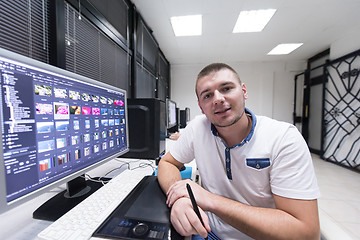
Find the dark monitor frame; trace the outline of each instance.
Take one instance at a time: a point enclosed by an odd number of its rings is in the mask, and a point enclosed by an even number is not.
[[[174,101],[168,98],[166,100],[166,111],[167,129],[169,129],[174,127],[178,124],[177,119],[177,103]]]
[[[190,108],[186,107],[185,109],[186,115],[186,122],[187,124],[190,120]]]
[[[184,110],[180,110],[180,122],[179,127],[181,128],[185,128],[190,120],[190,108],[186,107]]]

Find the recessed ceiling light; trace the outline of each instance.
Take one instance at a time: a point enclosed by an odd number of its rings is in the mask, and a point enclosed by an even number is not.
[[[245,11],[241,11],[239,15],[236,23],[233,30],[233,33],[246,32],[261,32],[270,20],[275,13],[277,9],[267,9],[265,10],[257,10]]]
[[[291,52],[300,47],[304,43],[291,43],[287,44],[280,44],[278,45],[269,52],[268,55],[282,55],[291,53]]]
[[[170,18],[173,29],[175,36],[198,36],[202,34],[202,15],[190,15],[188,16],[182,16],[172,17]]]

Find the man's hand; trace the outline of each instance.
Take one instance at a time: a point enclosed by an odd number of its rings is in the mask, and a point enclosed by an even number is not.
[[[172,207],[171,214],[171,221],[176,230],[183,236],[188,236],[194,234],[198,234],[205,238],[207,235],[207,233],[211,231],[209,224],[209,220],[202,208],[202,203],[207,200],[204,200],[209,192],[204,189],[200,186],[190,180],[180,180],[171,185],[167,193],[167,203],[169,207]],[[199,207],[199,210],[203,220],[205,227],[202,224],[200,220],[193,209],[189,195],[186,186],[187,183],[191,185],[196,201]]]
[[[187,180],[183,180],[175,182],[173,185],[171,185],[167,192],[167,203],[170,208],[173,204],[174,204],[176,200],[180,198],[185,197],[189,198],[188,192],[186,186],[187,183],[190,184],[192,190],[194,194],[194,196],[198,205],[199,206],[206,211],[207,206],[206,205],[210,196],[208,195],[212,194],[201,187],[201,186],[188,179]]]
[[[205,227],[201,223],[192,206],[191,201],[188,197],[183,197],[177,199],[172,206],[171,213],[171,221],[173,226],[180,235],[185,236],[190,236],[194,234],[201,235],[204,239],[211,230],[209,224],[209,220],[207,216],[203,210],[199,206],[199,210],[203,220]]]
[[[189,236],[193,234],[198,234],[203,237],[207,237],[207,233],[211,231],[208,218],[203,209],[201,199],[206,199],[206,194],[211,194],[197,184],[189,180],[181,180],[179,169],[184,164],[175,160],[169,152],[159,161],[158,174],[158,180],[164,192],[167,192],[167,202],[166,202],[171,209],[171,220],[172,224],[179,234],[185,236]],[[186,183],[190,184],[197,202],[205,227],[204,228],[200,220],[193,209],[186,187]]]

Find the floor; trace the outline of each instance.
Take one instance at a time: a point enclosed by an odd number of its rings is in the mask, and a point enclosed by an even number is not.
[[[326,161],[319,158],[319,155],[312,155],[315,169],[321,193],[321,196],[318,202],[319,204],[320,223],[323,237],[327,240],[345,240],[360,239],[360,173],[348,169]]]

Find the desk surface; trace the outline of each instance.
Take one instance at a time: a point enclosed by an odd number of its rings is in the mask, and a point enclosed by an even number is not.
[[[56,194],[65,190],[67,186],[63,185],[62,186],[52,189],[36,198],[0,215],[0,238],[8,240],[29,240],[36,239],[38,234],[53,222],[33,219],[32,215],[35,210],[45,202]],[[123,163],[117,161],[122,160],[130,163],[130,166],[138,166],[140,162],[149,163],[149,160],[127,159],[118,159],[118,160],[112,160],[88,172],[91,177],[95,177],[104,176],[110,171],[121,166]],[[110,173],[107,177],[113,177],[121,173],[126,167],[126,166]],[[166,149],[169,149],[174,142],[175,141],[166,138]],[[193,171],[192,178],[194,179],[196,168],[195,160],[188,165],[193,166]],[[150,161],[154,164],[155,164],[155,161]]]
[[[36,239],[38,234],[52,223],[48,221],[38,220],[32,218],[32,214],[39,206],[45,202],[50,198],[60,192],[66,189],[65,185],[52,189],[36,198],[0,215],[0,235],[1,239],[14,240],[27,240]],[[116,160],[112,160],[87,173],[92,177],[103,176],[110,171],[121,166],[123,163]],[[130,166],[138,166],[140,162],[147,163],[151,162],[147,160],[127,159],[119,159],[130,163]],[[113,177],[121,173],[127,166],[124,167],[113,172],[106,176]],[[155,161],[150,161],[153,163]]]

